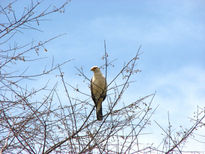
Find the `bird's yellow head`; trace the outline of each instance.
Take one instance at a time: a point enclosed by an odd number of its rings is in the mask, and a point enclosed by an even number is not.
[[[100,72],[100,70],[98,66],[93,66],[90,70],[94,72]]]

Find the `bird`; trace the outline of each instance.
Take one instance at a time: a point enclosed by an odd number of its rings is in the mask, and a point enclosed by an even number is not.
[[[99,67],[98,66],[94,66],[89,70],[93,71],[94,74],[91,80],[91,95],[94,102],[95,103],[96,111],[97,120],[101,121],[102,120],[103,120],[102,106],[102,102],[105,100],[107,92],[107,83],[105,78],[101,72]]]

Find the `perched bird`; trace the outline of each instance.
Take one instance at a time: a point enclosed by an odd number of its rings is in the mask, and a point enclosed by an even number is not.
[[[98,67],[97,66],[93,66],[90,70],[94,72],[94,74],[91,80],[91,92],[92,98],[95,104],[96,108],[96,110],[97,120],[101,120],[103,119],[102,108],[102,103],[105,99],[106,98],[107,86],[106,80],[105,78]]]

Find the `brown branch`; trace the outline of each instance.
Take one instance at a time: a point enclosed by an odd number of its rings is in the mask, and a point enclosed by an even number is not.
[[[175,147],[176,148],[184,142],[197,128],[198,126],[202,121],[203,120],[205,119],[205,114],[191,127],[180,141],[177,142],[179,143],[177,143],[170,149],[166,152],[166,154],[170,154],[169,153],[174,151]]]

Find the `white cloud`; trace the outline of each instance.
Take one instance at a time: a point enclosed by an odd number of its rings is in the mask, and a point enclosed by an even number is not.
[[[136,42],[141,41],[143,44],[148,43],[178,43],[185,40],[187,41],[194,40],[205,40],[203,33],[205,33],[204,23],[202,19],[203,17],[203,8],[198,4],[197,6],[194,1],[174,2],[166,2],[164,3],[160,1],[159,3],[154,2],[147,6],[142,10],[137,10],[129,14],[109,14],[109,16],[99,16],[91,20],[90,21],[90,25],[87,25],[90,27],[90,31],[104,37],[109,40],[120,39],[126,41],[132,41]],[[151,7],[151,5],[155,6],[157,7]]]
[[[190,66],[192,67],[187,67],[181,68],[175,71],[169,72],[165,74],[158,74],[158,75],[154,77],[154,81],[152,86],[158,89],[159,91],[159,95],[162,97],[170,99],[182,98],[186,104],[191,106],[194,105],[198,104],[199,105],[203,105],[205,100],[205,96],[201,94],[205,94],[205,85],[202,83],[205,83],[205,71],[200,68]]]

